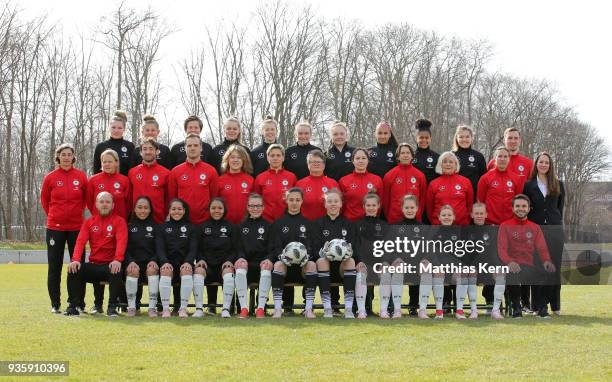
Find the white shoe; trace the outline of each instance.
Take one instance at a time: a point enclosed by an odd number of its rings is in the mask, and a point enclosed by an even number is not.
[[[382,310],[379,315],[380,318],[383,319],[389,319],[390,317],[388,311],[384,310]]]
[[[127,315],[128,317],[132,317],[136,316],[136,308],[128,308],[127,311]]]
[[[274,309],[274,312],[272,318],[276,318],[277,319],[282,317],[282,313],[283,313],[282,309]]]
[[[200,318],[205,316],[204,315],[203,309],[199,308],[195,310],[195,311],[192,315],[192,317],[196,318]]]
[[[401,310],[398,310],[394,311],[392,318],[394,319],[398,319],[402,318],[402,314]]]
[[[157,317],[158,315],[157,310],[154,308],[150,308],[148,311],[148,316],[152,318]]]
[[[166,310],[163,310],[162,314],[162,318],[170,318],[171,316],[171,311],[168,309],[164,309]]]
[[[324,308],[324,313],[323,317],[326,318],[333,318],[333,310],[330,308],[326,308],[325,310]]]
[[[430,318],[427,313],[425,309],[419,309],[418,314],[418,318],[421,319],[428,319]]]
[[[361,311],[359,312],[358,313],[358,314],[357,318],[360,319],[366,319],[367,317],[367,313],[365,311]]]
[[[316,318],[316,317],[312,309],[305,309],[303,313],[306,319],[312,319]]]
[[[224,318],[230,318],[231,316],[229,310],[225,309],[223,309],[221,313],[221,317]]]
[[[188,317],[188,314],[186,309],[179,309],[178,314],[179,317],[184,318]]]
[[[491,313],[491,318],[495,320],[500,320],[505,319],[499,310],[493,310]]]
[[[473,311],[472,310],[469,316],[469,319],[477,319],[478,317],[478,311],[476,310]]]
[[[352,311],[353,310],[348,309],[344,311],[346,312],[345,313],[344,315],[345,319],[354,319],[355,317]]]
[[[561,316],[561,311],[559,310],[555,311],[553,311],[553,314],[557,316]]]

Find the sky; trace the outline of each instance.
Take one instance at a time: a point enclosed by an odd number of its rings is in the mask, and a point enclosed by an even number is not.
[[[442,35],[473,39],[486,39],[494,46],[494,56],[488,67],[488,71],[498,71],[526,78],[544,78],[556,85],[560,92],[564,103],[574,107],[582,120],[597,128],[612,149],[612,128],[609,123],[609,115],[612,87],[612,22],[609,17],[611,13],[605,1],[584,0],[580,1],[521,0],[507,1],[414,1],[309,0],[315,13],[329,19],[338,17],[357,20],[368,28],[389,23],[409,23],[419,28],[438,32]],[[141,10],[150,5],[178,29],[162,47],[163,60],[175,64],[174,57],[182,57],[202,40],[204,26],[213,26],[222,20],[246,21],[251,15],[258,2],[245,0],[201,1],[170,1],[127,0],[128,6]],[[29,16],[47,14],[48,19],[60,25],[66,34],[82,31],[87,35],[104,15],[112,11],[113,3],[105,1],[47,0],[12,0]],[[289,1],[296,4],[307,4],[300,1]]]

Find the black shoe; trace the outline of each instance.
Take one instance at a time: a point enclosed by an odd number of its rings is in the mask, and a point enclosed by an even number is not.
[[[214,307],[210,307],[206,310],[205,314],[213,316],[217,315],[216,314],[216,308]]]
[[[118,315],[118,314],[117,310],[115,306],[109,306],[107,311],[107,315],[110,317],[117,317]]]
[[[103,314],[104,312],[102,306],[94,306],[89,312],[89,314],[95,315],[96,314]]]
[[[69,316],[78,316],[80,315],[79,311],[76,307],[72,306],[69,306],[64,313],[64,315]]]
[[[285,308],[284,311],[284,316],[289,317],[295,316],[295,314],[293,310],[294,309],[289,308]]]
[[[520,319],[523,318],[522,311],[519,309],[515,309],[512,315],[512,318],[516,319]]]
[[[551,317],[547,310],[548,309],[543,309],[539,311],[537,315],[538,318],[546,319],[550,319]]]
[[[332,313],[334,317],[341,317],[345,315],[341,312],[341,310],[337,308],[333,308],[335,309],[332,309]]]
[[[61,306],[52,306],[51,313],[56,314],[60,314],[62,313],[60,307]]]
[[[418,315],[417,309],[414,307],[410,307],[409,310],[409,317],[417,317]]]

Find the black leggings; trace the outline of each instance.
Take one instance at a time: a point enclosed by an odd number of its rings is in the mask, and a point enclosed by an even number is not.
[[[48,264],[47,285],[51,306],[59,308],[61,304],[61,276],[63,265],[65,248],[67,243],[70,258],[72,258],[76,241],[79,231],[60,231],[48,229],[46,231],[47,256]]]

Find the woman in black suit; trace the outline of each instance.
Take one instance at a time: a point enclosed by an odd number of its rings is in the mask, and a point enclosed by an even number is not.
[[[548,316],[546,303],[549,302],[552,310],[556,315],[560,315],[560,282],[558,278],[560,269],[564,243],[563,226],[563,212],[565,193],[563,184],[557,177],[551,156],[546,152],[541,152],[535,159],[535,165],[529,180],[525,185],[523,192],[531,199],[531,210],[528,219],[542,226],[552,260],[557,270],[556,277],[553,285],[546,285],[536,289],[543,294],[541,299],[546,305],[537,308],[540,316]]]

